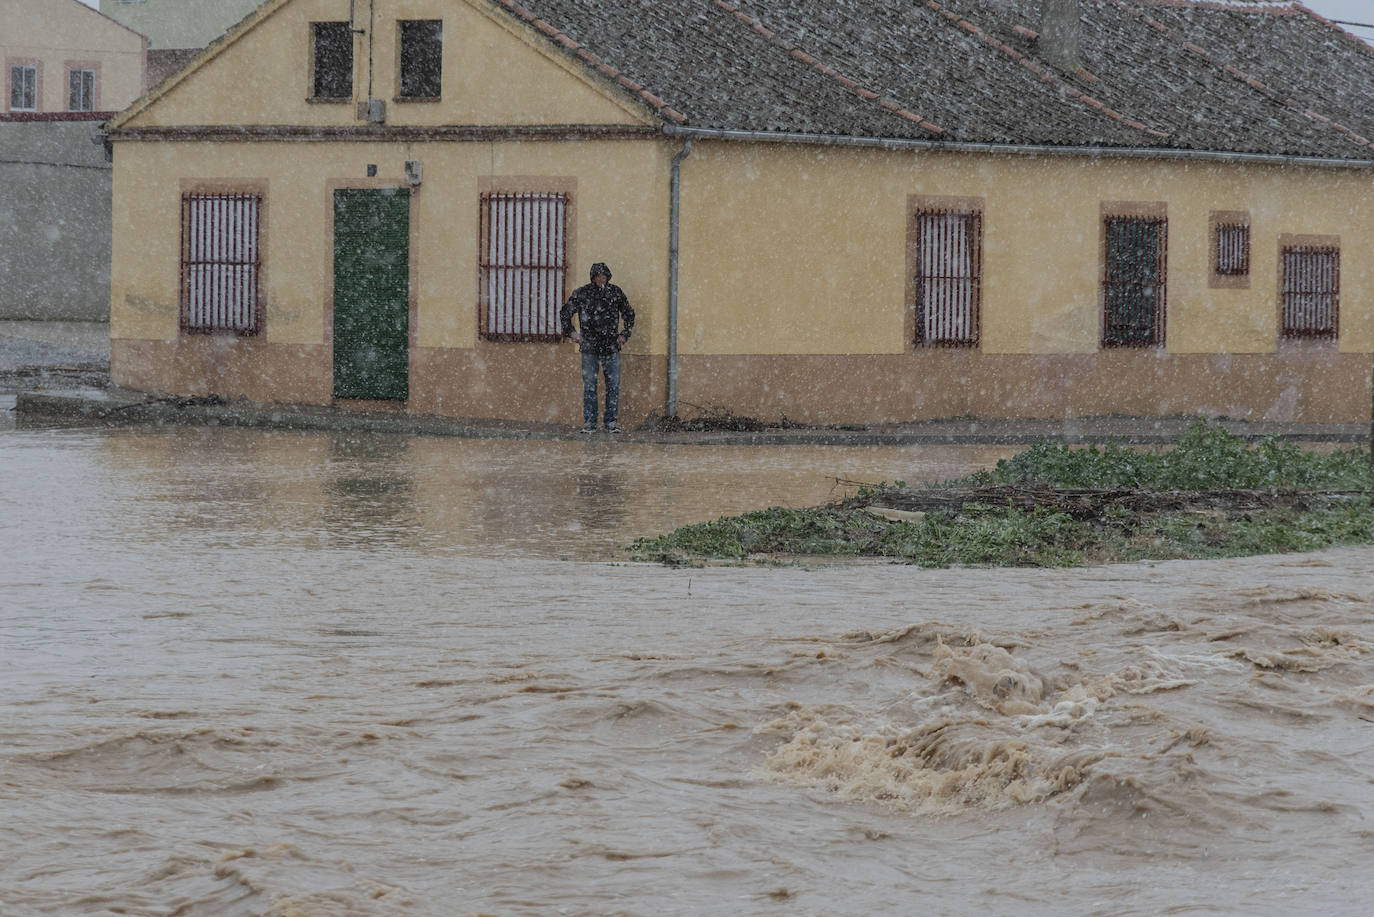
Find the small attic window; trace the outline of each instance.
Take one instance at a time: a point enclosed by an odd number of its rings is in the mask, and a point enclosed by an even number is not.
[[[436,100],[440,98],[442,87],[442,67],[443,25],[442,20],[411,20],[399,22],[400,65],[398,98],[404,100]]]
[[[350,23],[346,21],[312,22],[312,98],[318,100],[351,100],[353,77],[353,37]]]
[[[1225,222],[1217,224],[1216,253],[1217,251],[1216,274],[1226,276],[1236,276],[1249,274],[1249,225],[1239,222]]]
[[[1251,262],[1250,244],[1251,238],[1250,214],[1246,211],[1211,211],[1209,218],[1209,245],[1210,255],[1209,288],[1249,289],[1250,284]]]

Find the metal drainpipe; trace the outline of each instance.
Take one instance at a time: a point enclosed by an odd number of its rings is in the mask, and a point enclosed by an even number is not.
[[[680,199],[680,166],[682,161],[690,155],[694,139],[689,137],[681,151],[674,156],[671,166],[670,264],[668,359],[666,417],[676,417],[677,349],[678,317],[679,237]]]

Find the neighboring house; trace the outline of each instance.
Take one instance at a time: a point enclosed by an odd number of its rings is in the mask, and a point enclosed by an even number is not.
[[[5,0],[0,6],[0,63],[5,81],[0,102],[0,319],[107,319],[109,291],[111,171],[97,126],[145,91],[145,38],[76,0]]]
[[[215,46],[111,123],[116,178],[111,350],[114,381],[139,389],[298,403],[395,403],[412,412],[574,423],[581,413],[576,353],[558,337],[557,308],[594,261],[608,261],[640,317],[624,359],[622,417],[632,421],[693,405],[813,423],[878,423],[958,415],[1051,417],[1191,413],[1292,421],[1367,420],[1374,327],[1374,50],[1294,3],[1163,0],[679,0],[669,3],[610,0],[269,0]]]
[[[182,67],[200,51],[222,35],[257,7],[261,0],[100,0],[99,7],[101,12],[149,39],[149,85],[155,85]]]

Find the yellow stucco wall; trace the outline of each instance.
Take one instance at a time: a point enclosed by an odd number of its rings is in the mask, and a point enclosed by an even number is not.
[[[0,112],[10,110],[9,64],[36,64],[39,68],[39,96],[37,110],[42,113],[67,112],[69,104],[68,67],[96,70],[95,111],[121,111],[143,93],[145,80],[144,37],[77,2],[54,3],[49,0],[6,0],[0,4],[0,64],[4,65]]]
[[[1365,353],[1374,345],[1374,269],[1363,255],[1374,242],[1374,171],[1149,160],[974,155],[786,145],[699,142],[683,167],[681,350],[684,354],[901,353],[908,345],[904,334],[908,200],[911,195],[983,198],[984,266],[981,350],[991,353],[1083,353],[1098,350],[1100,233],[1103,201],[1164,202],[1168,216],[1167,349],[1175,353],[1273,353],[1277,339],[1278,235],[1287,234],[1335,235],[1341,238],[1340,348]],[[1251,269],[1249,289],[1209,288],[1209,213],[1214,210],[1249,211],[1251,219]]]
[[[645,112],[607,97],[581,68],[551,56],[542,37],[493,18],[478,5],[430,0],[377,0],[374,21],[369,24],[367,3],[357,5],[355,25],[373,34],[355,36],[354,102],[368,99],[370,58],[372,97],[387,101],[387,124],[417,126],[489,124],[647,124]],[[349,126],[359,124],[355,104],[310,102],[311,22],[346,20],[349,6],[330,0],[297,0],[278,7],[265,7],[260,22],[229,39],[225,48],[194,69],[151,107],[128,122],[131,127],[214,124],[259,125]],[[398,21],[435,18],[443,21],[442,100],[435,102],[398,102]]]
[[[575,214],[569,283],[582,284],[593,261],[607,261],[641,315],[632,349],[665,351],[667,334],[658,318],[667,297],[667,146],[614,140],[576,143],[533,142],[388,144],[384,143],[122,143],[116,146],[111,336],[172,341],[178,334],[180,199],[183,188],[261,189],[263,193],[262,240],[267,342],[272,343],[323,343],[333,270],[329,228],[332,217],[332,189],[339,187],[404,186],[404,161],[419,158],[425,175],[412,204],[412,240],[416,247],[412,294],[417,307],[417,346],[472,347],[477,339],[478,196],[485,187],[559,187],[574,181]],[[379,166],[376,179],[365,177],[369,163]]]
[[[1204,410],[1285,420],[1362,418],[1369,404],[1366,354],[1374,344],[1374,270],[1363,255],[1374,242],[1374,171],[1156,159],[1015,156],[699,140],[683,164],[678,396],[684,401],[820,423],[886,421],[955,414],[1046,416],[1122,410],[1144,413]],[[461,140],[426,131],[331,140],[305,129],[236,141],[164,132],[120,137],[120,129],[234,124],[357,127],[353,105],[308,103],[309,23],[340,15],[328,0],[265,5],[253,25],[115,129],[112,375],[120,384],[236,397],[330,399],[333,189],[405,186],[404,162],[421,160],[424,177],[411,202],[411,410],[547,421],[577,416],[576,355],[570,345],[481,341],[477,332],[479,199],[484,190],[571,192],[570,287],[584,282],[591,262],[608,260],[638,313],[622,395],[641,417],[663,406],[666,381],[670,161],[684,141],[650,135],[635,139]],[[517,25],[499,22],[473,0],[378,0],[374,95],[388,100],[388,126],[646,124],[644,109],[602,86]],[[262,193],[264,330],[254,338],[178,333],[180,197],[186,190],[252,190]],[[911,343],[907,234],[913,199],[976,198],[983,214],[981,337],[977,350],[919,348]],[[1168,216],[1167,331],[1161,350],[1100,349],[1102,216],[1106,202],[1134,202]],[[1341,255],[1339,345],[1297,349],[1278,340],[1278,244],[1287,235],[1340,237]],[[395,22],[439,16],[445,23],[444,94],[436,103],[395,103]],[[1245,211],[1251,231],[1251,271],[1245,288],[1221,288],[1210,281],[1209,238],[1213,211]]]

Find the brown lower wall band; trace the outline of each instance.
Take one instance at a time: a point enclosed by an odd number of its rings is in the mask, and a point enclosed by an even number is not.
[[[714,409],[771,421],[783,418],[809,424],[884,423],[963,416],[1052,418],[1109,414],[1148,416],[1196,414],[1282,422],[1362,422],[1370,417],[1370,355],[1313,350],[1259,354],[1172,354],[1155,351],[1111,350],[1085,354],[994,354],[953,350],[884,355],[723,355],[679,357],[677,408],[682,417]],[[111,349],[112,380],[133,389],[185,395],[215,395],[261,402],[328,404],[332,396],[332,359],[326,345],[277,345],[254,339],[207,336],[164,341],[114,340]],[[416,413],[573,424],[581,423],[581,389],[578,353],[572,345],[505,344],[466,349],[413,348],[409,410]],[[623,355],[621,418],[634,426],[665,407],[666,358],[628,353]]]

